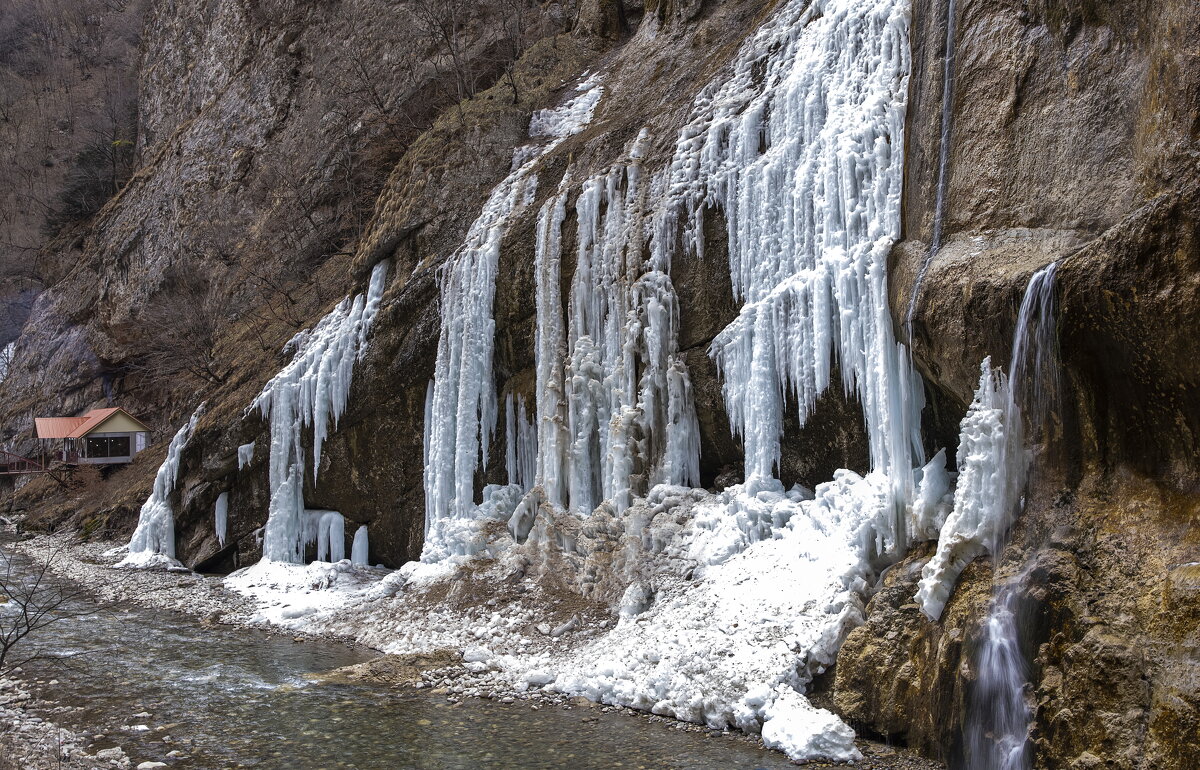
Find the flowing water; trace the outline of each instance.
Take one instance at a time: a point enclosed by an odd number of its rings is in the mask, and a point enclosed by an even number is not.
[[[40,642],[50,654],[73,655],[68,664],[44,662],[26,667],[24,677],[59,681],[38,687],[40,696],[81,710],[47,716],[63,726],[103,737],[87,748],[93,752],[120,744],[135,762],[164,761],[177,768],[513,768],[779,768],[791,766],[785,758],[735,739],[678,730],[624,714],[546,706],[534,712],[527,701],[510,704],[470,698],[457,704],[421,692],[318,683],[310,676],[366,660],[375,654],[332,643],[294,642],[290,637],[231,627],[210,628],[179,614],[128,608],[62,621],[41,632]]]
[[[908,341],[912,339],[912,321],[919,296],[920,287],[933,258],[941,248],[943,238],[944,218],[949,171],[950,142],[956,57],[956,0],[948,0],[947,8],[945,44],[943,63],[943,91],[940,124],[938,171],[932,238],[929,252],[923,263],[913,287],[906,315],[906,330]]]
[[[969,766],[974,770],[1025,770],[1031,766],[1028,742],[1029,728],[1033,715],[1026,698],[1028,668],[1019,646],[1020,619],[1019,613],[1025,572],[998,582],[985,625],[977,664],[978,678],[972,694],[966,733]],[[1058,377],[1054,287],[1058,263],[1052,263],[1032,275],[1020,307],[1010,360],[1010,393],[1005,423],[1016,429],[1025,424],[1025,441],[1042,442],[1059,388]],[[990,544],[997,564],[1005,542]],[[1030,468],[1028,462],[1020,464],[1019,472],[1026,476]]]

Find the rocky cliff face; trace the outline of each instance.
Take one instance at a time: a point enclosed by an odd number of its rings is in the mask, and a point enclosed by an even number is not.
[[[372,561],[396,566],[419,555],[423,537],[423,416],[440,326],[439,271],[526,139],[532,112],[559,104],[584,72],[604,72],[606,96],[592,124],[541,160],[536,198],[504,236],[494,302],[496,392],[534,398],[534,233],[536,213],[570,165],[579,177],[611,166],[644,127],[652,138],[644,164],[663,168],[693,101],[775,4],[750,0],[585,0],[576,4],[470,3],[442,43],[433,41],[420,3],[209,2],[180,5],[152,2],[144,18],[139,98],[139,172],[76,237],[46,252],[56,267],[22,334],[12,375],[0,387],[8,428],[27,428],[31,410],[73,412],[113,399],[155,418],[165,439],[201,399],[210,405],[184,458],[176,512],[180,555],[191,565],[225,569],[257,559],[268,502],[265,422],[244,410],[283,361],[282,344],[347,293],[361,289],[373,264],[390,259],[391,276],[366,356],[356,369],[347,411],[325,445],[317,484],[306,481],[305,502],[370,525]],[[912,600],[929,549],[920,546],[883,576],[864,625],[850,633],[825,688],[840,712],[861,729],[894,737],[951,762],[964,762],[960,737],[980,631],[996,574],[1024,576],[1022,648],[1031,665],[1036,765],[1050,767],[1192,767],[1200,763],[1198,476],[1200,277],[1200,66],[1194,9],[1184,0],[1082,5],[959,0],[944,207],[937,211],[947,7],[918,0],[913,4],[903,234],[890,259],[891,306],[898,339],[907,340],[907,311],[939,217],[944,238],[918,289],[911,326],[913,359],[926,380],[925,442],[952,451],[985,354],[1005,365],[1020,300],[1032,272],[1057,259],[1062,389],[1021,517],[1001,557],[977,560],[963,575],[940,622],[928,621]],[[716,213],[705,221],[704,256],[680,255],[670,266],[680,305],[680,350],[692,377],[701,441],[701,483],[711,489],[741,480],[741,448],[732,437],[709,344],[737,314],[727,267],[725,223]],[[867,469],[868,453],[860,405],[833,387],[804,425],[789,417],[779,476],[811,486],[840,468]],[[153,308],[192,303],[216,316],[217,378],[157,380],[141,363]],[[114,476],[79,516],[119,531],[131,524],[166,441]],[[210,523],[215,498],[230,492],[230,546],[219,547]],[[476,487],[499,480],[505,448],[498,437]],[[199,300],[177,274],[180,267],[209,277]],[[258,448],[250,468],[239,473],[235,449],[253,440]],[[49,491],[35,483],[13,499],[22,506]]]
[[[1197,590],[1192,571],[1198,550],[1196,480],[1197,374],[1192,330],[1197,329],[1197,157],[1195,25],[1183,21],[1189,10],[1173,3],[1121,6],[1025,6],[964,2],[960,5],[944,246],[930,261],[913,317],[913,353],[932,390],[932,424],[942,425],[941,413],[958,414],[970,400],[982,356],[1007,357],[1020,298],[1033,270],[1059,260],[1059,342],[1064,378],[1043,452],[1010,546],[992,566],[1003,576],[1024,575],[1022,650],[1030,663],[1037,767],[1184,767],[1197,763],[1195,671]],[[864,625],[851,634],[839,658],[834,697],[848,717],[953,760],[963,757],[958,731],[975,674],[973,665],[994,572],[979,562],[963,575],[942,621],[930,624],[912,601],[924,558],[919,551],[890,571]],[[893,317],[903,326],[915,279],[929,252],[935,209],[945,7],[915,5],[914,67],[906,189],[906,239],[894,248],[891,275]],[[935,443],[953,445],[943,432]]]

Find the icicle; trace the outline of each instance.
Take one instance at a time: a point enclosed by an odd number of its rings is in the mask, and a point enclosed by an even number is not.
[[[249,409],[258,409],[270,424],[269,482],[271,493],[269,513],[264,535],[264,559],[300,563],[303,556],[303,487],[306,470],[302,442],[302,429],[311,426],[313,433],[313,482],[317,479],[323,443],[331,427],[335,429],[338,421],[347,404],[355,364],[364,354],[368,335],[377,313],[386,283],[387,261],[374,266],[366,294],[343,300],[310,331],[299,334],[288,345],[294,352],[292,360],[266,385]]]
[[[710,351],[722,374],[724,394],[733,432],[744,441],[748,489],[773,486],[786,394],[796,397],[802,421],[810,415],[839,363],[846,391],[855,392],[864,407],[873,469],[892,477],[897,507],[911,500],[913,458],[910,439],[918,420],[919,381],[893,336],[886,282],[886,257],[899,234],[905,104],[909,68],[907,3],[868,2],[791,3],[759,31],[734,66],[734,76],[701,101],[697,117],[681,134],[671,168],[672,202],[665,206],[653,249],[666,254],[681,240],[684,247],[701,255],[705,207],[717,205],[727,218],[731,278],[735,296],[745,303],[738,318],[714,340]],[[895,550],[903,550],[903,528],[897,528]],[[682,213],[686,219],[681,233],[672,224]]]
[[[506,468],[509,484],[517,485],[527,492],[534,486],[536,474],[537,446],[537,436],[536,425],[529,420],[523,395],[515,398],[511,392],[506,397],[505,405],[506,415]]]
[[[222,549],[225,545],[227,535],[228,513],[228,492],[222,492],[218,497],[215,503],[214,509],[215,525],[215,534]]]
[[[180,428],[169,444],[167,454],[156,475],[151,495],[141,507],[138,524],[128,546],[128,555],[116,566],[149,566],[157,561],[150,557],[157,555],[165,556],[172,561],[175,556],[174,515],[170,502],[170,496],[174,489],[178,474],[181,454],[189,441],[197,422],[206,407],[202,402],[192,414],[187,424]]]
[[[250,442],[239,446],[237,451],[238,463],[238,470],[241,470],[252,462],[255,448],[255,441]]]
[[[536,185],[535,167],[539,158],[588,124],[603,91],[593,78],[577,88],[582,93],[557,109],[537,112],[531,122],[531,137],[549,137],[546,143],[517,150],[512,173],[495,188],[458,251],[447,260],[440,273],[440,288],[442,321],[434,379],[427,403],[425,484],[426,498],[426,553],[459,552],[463,549],[451,543],[430,543],[436,537],[460,531],[456,526],[437,526],[439,519],[474,519],[478,509],[473,497],[475,472],[481,465],[486,471],[487,451],[495,426],[497,408],[492,368],[495,326],[492,314],[500,245],[514,214],[531,202]]]
[[[367,566],[369,559],[369,542],[368,529],[367,525],[361,525],[356,531],[353,539],[351,556],[351,560],[354,565],[363,566]]]
[[[1002,373],[992,370],[989,356],[981,364],[981,378],[973,401],[962,422],[958,455],[959,475],[954,494],[954,508],[941,530],[937,551],[924,568],[915,599],[927,616],[935,620],[939,618],[957,577],[973,559],[985,552],[996,553],[999,540],[1010,524],[1019,502],[1025,464],[1021,445],[1020,414],[1011,400],[1008,380]]]
[[[309,520],[316,522],[317,553],[317,561],[338,562],[345,558],[345,519],[339,512],[318,510],[305,512]]]

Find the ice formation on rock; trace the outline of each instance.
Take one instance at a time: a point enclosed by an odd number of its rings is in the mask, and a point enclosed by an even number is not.
[[[516,150],[512,172],[494,189],[457,252],[448,259],[440,272],[441,328],[433,382],[429,390],[426,409],[425,466],[426,529],[424,560],[435,560],[444,555],[470,555],[470,544],[458,540],[472,529],[466,522],[478,518],[481,509],[473,494],[475,472],[482,462],[486,470],[487,448],[495,428],[497,407],[492,368],[495,326],[492,313],[500,244],[514,215],[532,202],[536,187],[536,161],[589,122],[603,90],[594,77],[577,86],[578,95],[556,109],[536,112],[529,127],[531,136],[545,141]]]
[[[687,370],[676,348],[679,310],[665,254],[645,256],[646,194],[641,158],[649,136],[644,130],[629,150],[627,162],[582,183],[576,202],[575,264],[565,322],[561,312],[560,269],[567,191],[562,189],[540,211],[536,251],[537,325],[536,359],[538,403],[537,481],[551,504],[585,516],[605,501],[619,514],[654,484],[699,484],[699,432]],[[635,476],[640,476],[640,488],[635,488]]]
[[[1008,379],[1002,372],[992,370],[990,356],[981,364],[981,377],[974,399],[961,423],[958,456],[959,473],[954,494],[954,507],[941,531],[936,553],[925,566],[915,599],[927,616],[935,620],[939,618],[955,582],[970,561],[985,552],[995,553],[1000,537],[1011,523],[1018,504],[1025,466],[1019,413],[1011,399]]]
[[[345,558],[345,519],[340,513],[333,511],[306,511],[306,515],[316,524],[317,556],[317,561],[338,562]]]
[[[353,539],[351,555],[351,561],[354,565],[363,566],[367,566],[369,557],[369,542],[368,529],[367,525],[361,525],[356,531]]]
[[[387,277],[387,261],[381,261],[372,271],[367,292],[342,301],[311,330],[298,334],[288,345],[294,352],[292,360],[267,384],[247,411],[257,409],[270,424],[269,484],[271,493],[262,553],[265,559],[298,563],[302,561],[305,535],[303,488],[306,471],[302,435],[305,428],[311,427],[313,452],[312,479],[316,481],[320,465],[322,445],[330,429],[334,428],[347,403],[355,364],[364,354],[368,335],[379,308]]]
[[[964,726],[967,761],[981,770],[1028,770],[1032,763],[1029,742],[1032,714],[1026,698],[1028,668],[1019,645],[1018,608],[1025,576],[1024,570],[1015,577],[999,581],[985,623],[976,666],[978,674]],[[1056,262],[1032,274],[1019,310],[1010,359],[1012,373],[1010,411],[1012,419],[1027,428],[1026,436],[1031,445],[1040,441],[1059,392],[1059,371],[1054,286],[1058,267]],[[1020,492],[1032,467],[1032,448],[1016,471],[1015,484]],[[999,541],[991,547],[992,553],[999,553]]]
[[[703,219],[716,205],[727,219],[733,292],[744,303],[738,318],[714,340],[711,350],[724,378],[724,396],[734,432],[744,440],[747,487],[770,486],[778,463],[786,396],[796,399],[801,419],[808,418],[838,365],[844,389],[861,400],[870,442],[871,467],[890,479],[898,510],[911,499],[912,469],[920,457],[919,418],[924,393],[904,348],[894,340],[886,285],[886,257],[899,234],[905,104],[909,68],[908,3],[895,0],[832,0],[789,3],[758,31],[735,62],[733,77],[700,102],[699,114],[682,133],[671,169],[670,188],[685,219],[681,238],[686,249],[703,252]],[[895,548],[906,547],[897,522]]]
[[[519,406],[506,412],[510,485],[486,487],[481,504],[472,496],[475,473],[495,423],[491,302],[498,244],[535,154],[523,150],[511,176],[497,188],[463,249],[447,265],[442,284],[443,334],[426,412],[427,564],[454,555],[497,554],[509,547],[483,521],[504,522],[519,548],[573,550],[572,535],[552,527],[542,514],[588,516],[602,507],[643,547],[671,550],[697,568],[673,601],[646,603],[645,587],[621,603],[626,620],[605,639],[613,646],[611,673],[592,656],[567,675],[548,666],[525,672],[523,681],[717,724],[756,728],[793,757],[856,757],[851,731],[830,714],[812,708],[799,693],[815,670],[830,662],[844,634],[861,616],[861,596],[874,569],[904,553],[910,537],[933,535],[944,516],[950,480],[941,455],[921,470],[918,495],[914,467],[923,464],[918,422],[924,394],[904,348],[894,339],[887,299],[886,256],[898,233],[908,67],[908,5],[900,0],[792,0],[745,42],[729,75],[701,93],[667,170],[649,183],[641,165],[650,137],[643,131],[617,166],[576,184],[569,171],[539,213],[535,253],[536,469],[529,492]],[[693,521],[682,529],[643,541],[643,495],[698,483],[699,436],[687,372],[677,351],[678,309],[669,273],[672,256],[684,248],[703,255],[703,218],[716,208],[727,219],[733,292],[744,304],[738,318],[712,344],[734,433],[744,441],[747,482],[692,510]],[[812,495],[798,488],[787,492],[775,477],[786,401],[794,397],[803,420],[812,412],[836,369],[863,406],[871,447],[871,474],[843,472]],[[720,615],[745,611],[738,626],[797,624],[789,643],[763,646],[750,632],[723,632],[699,647],[682,643]],[[569,284],[562,274],[564,242],[576,244]],[[564,233],[573,200],[575,233]],[[721,669],[720,682],[702,672]]]
[[[215,501],[214,508],[215,534],[218,540],[219,546],[223,548],[225,544],[227,536],[228,518],[228,492],[222,492]]]
[[[15,352],[16,341],[14,340],[6,344],[0,351],[0,382],[3,382],[7,377],[8,371],[11,366]]]
[[[253,441],[239,446],[237,450],[238,464],[239,471],[250,464],[253,460],[256,442]]]
[[[537,438],[536,427],[527,414],[524,396],[514,397],[510,392],[506,397],[505,405],[506,417],[506,468],[509,484],[519,486],[523,491],[528,491],[533,487],[536,474],[537,448]]]
[[[151,496],[145,501],[140,510],[138,524],[128,545],[128,555],[116,566],[131,567],[149,567],[173,562],[175,556],[174,513],[169,501],[179,473],[180,458],[205,407],[202,402],[195,410],[186,424],[179,429],[168,446],[167,455],[157,472]]]
[[[916,599],[928,617],[938,619],[957,578],[968,562],[983,553],[999,554],[1004,535],[1019,512],[1031,458],[1026,443],[1025,425],[1029,426],[1031,440],[1039,440],[1045,418],[1058,391],[1057,340],[1054,316],[1054,285],[1057,262],[1032,274],[1020,307],[1010,355],[1011,379],[991,370],[990,357],[983,361],[981,380],[973,402],[961,425],[959,456],[960,473],[954,498],[954,508],[941,531],[937,553],[925,566]]]

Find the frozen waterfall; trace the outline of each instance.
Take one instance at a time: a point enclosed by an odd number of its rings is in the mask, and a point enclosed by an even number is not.
[[[859,396],[869,436],[872,469],[890,478],[894,502],[899,508],[911,500],[914,466],[921,463],[919,420],[924,391],[905,350],[894,338],[887,294],[886,257],[899,235],[905,105],[909,69],[908,4],[891,0],[790,3],[756,34],[747,54],[737,58],[733,77],[700,102],[698,116],[683,130],[671,168],[670,189],[685,220],[682,236],[686,249],[703,252],[703,218],[714,204],[726,217],[733,292],[744,303],[738,318],[715,339],[710,350],[722,373],[725,400],[734,433],[744,441],[747,491],[774,486],[786,399],[794,398],[802,420],[809,416],[839,366],[843,390]],[[896,528],[896,549],[905,548],[901,526]],[[669,217],[659,234],[670,235]]]
[[[474,486],[499,416],[492,366],[495,329],[492,307],[500,242],[514,216],[530,203],[536,159],[555,143],[520,149],[511,175],[496,188],[464,244],[442,269],[442,328],[434,379],[427,394],[425,451],[426,539],[422,562],[501,551],[545,533],[537,518],[547,507],[585,518],[602,505],[631,539],[695,567],[686,595],[648,608],[597,640],[595,653],[553,682],[557,689],[718,724],[761,729],[767,742],[796,758],[857,758],[852,730],[802,697],[809,680],[831,663],[843,636],[862,619],[863,594],[881,565],[902,555],[912,537],[931,537],[947,516],[951,479],[942,453],[926,465],[919,436],[923,386],[892,331],[885,260],[899,234],[904,125],[909,67],[909,5],[901,0],[791,0],[745,41],[728,72],[701,92],[665,170],[645,169],[652,136],[644,129],[616,163],[598,172],[570,166],[537,215],[534,274],[536,302],[534,424],[522,393],[504,393],[507,485],[487,485],[478,501]],[[723,215],[727,224],[730,276],[740,315],[711,343],[733,432],[744,444],[746,481],[715,496],[686,488],[699,483],[699,433],[690,378],[678,347],[679,306],[670,275],[672,258],[683,252],[703,258],[705,216]],[[814,491],[784,488],[777,477],[784,410],[793,400],[805,421],[838,371],[842,389],[862,402],[872,465],[866,477],[845,469]],[[681,528],[661,543],[642,530],[649,515],[679,505]],[[534,120],[533,127],[577,125],[548,111]],[[716,618],[723,623],[712,638],[692,632]],[[538,670],[529,681],[547,684],[553,677]],[[499,528],[480,524],[508,521],[508,542]],[[736,660],[720,657],[736,644]],[[783,647],[762,641],[787,637]]]
[[[386,282],[387,262],[382,260],[373,269],[366,293],[342,301],[310,331],[301,332],[288,344],[294,357],[264,388],[247,411],[257,409],[270,423],[269,477],[271,494],[263,547],[264,559],[297,563],[303,562],[305,537],[303,488],[306,472],[302,435],[305,428],[312,427],[312,478],[315,483],[320,465],[322,445],[331,428],[336,429],[337,422],[347,403],[355,364],[364,354],[367,338],[378,310]]]
[[[178,476],[181,454],[191,438],[194,429],[205,408],[203,402],[193,413],[187,423],[179,429],[168,446],[167,454],[156,475],[151,496],[145,501],[140,510],[138,524],[128,546],[128,555],[116,566],[140,568],[172,563],[175,556],[174,515],[170,500]]]
[[[581,184],[576,202],[575,263],[565,319],[560,295],[563,230],[568,191],[563,189],[540,210],[536,251],[537,313],[537,481],[551,504],[586,516],[604,501],[618,514],[630,506],[634,494],[643,496],[655,484],[688,485],[699,484],[699,433],[687,370],[676,348],[679,307],[663,255],[645,256],[646,182],[640,159],[649,135],[643,131],[631,146],[625,162]]]
[[[422,560],[435,561],[450,555],[469,555],[475,552],[472,523],[484,509],[474,499],[475,473],[482,463],[486,471],[487,448],[496,426],[497,401],[492,366],[496,325],[492,314],[500,246],[514,215],[532,202],[537,182],[535,171],[538,159],[588,124],[603,90],[594,77],[577,86],[577,95],[558,108],[534,114],[529,135],[540,142],[515,150],[512,172],[494,189],[458,251],[447,260],[440,273],[441,325],[434,378],[427,396],[425,434],[426,537]]]

